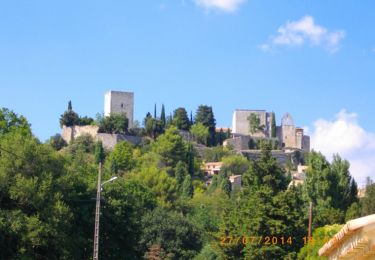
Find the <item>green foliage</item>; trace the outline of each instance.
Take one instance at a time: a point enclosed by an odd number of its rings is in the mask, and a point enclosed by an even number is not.
[[[249,117],[247,119],[249,122],[249,131],[252,135],[253,134],[257,132],[262,131],[264,130],[264,126],[261,126],[260,123],[260,119],[258,115],[254,113],[251,113]]]
[[[111,172],[116,174],[125,172],[126,171],[130,171],[135,165],[135,161],[133,158],[133,147],[130,143],[126,141],[122,141],[122,142],[117,143],[113,150],[108,156],[107,160],[106,161],[106,168],[110,170]]]
[[[24,135],[22,131],[16,130],[0,137],[0,147],[12,153],[2,152],[0,157],[0,258],[4,259],[19,258],[27,259],[36,258],[57,258],[68,255],[69,247],[61,247],[61,244],[68,245],[69,239],[68,231],[72,215],[64,200],[63,190],[58,186],[64,172],[64,160],[48,146],[42,144],[33,137]]]
[[[216,122],[212,108],[212,107],[204,105],[200,105],[197,110],[196,112],[195,119],[195,124],[201,123],[202,124],[206,127],[208,127],[209,136],[207,142],[208,146],[215,146],[216,144]]]
[[[339,232],[342,227],[342,225],[333,225],[329,226],[326,226],[318,228],[313,232],[313,235],[311,240],[306,239],[306,236],[304,242],[306,242],[305,246],[301,249],[298,255],[298,259],[308,260],[312,260],[327,259],[326,257],[319,256],[318,252],[321,247],[331,238],[338,232]]]
[[[187,198],[188,199],[192,198],[194,193],[194,189],[192,183],[191,177],[190,175],[186,175],[182,184],[182,192],[181,194],[183,198]]]
[[[179,161],[176,166],[175,169],[175,176],[177,183],[178,186],[180,187],[184,181],[186,175],[188,175],[188,173],[186,165],[183,161]]]
[[[98,141],[95,145],[95,157],[96,163],[103,163],[105,158],[105,154],[102,142],[100,141]]]
[[[335,155],[331,165],[322,154],[313,151],[306,157],[308,167],[306,181],[304,187],[304,196],[306,201],[311,201],[315,205],[314,210],[314,215],[316,216],[313,223],[314,227],[320,227],[328,224],[343,223],[345,219],[345,213],[352,204],[356,202],[357,186],[355,182],[352,178],[349,172],[349,164],[346,160],[342,160],[338,155]]]
[[[164,129],[166,126],[166,121],[165,108],[163,103],[161,111],[160,119],[162,123]]]
[[[183,130],[189,130],[191,125],[190,126],[190,121],[188,117],[187,112],[184,107],[179,107],[181,108],[177,108],[174,112],[173,119],[173,123],[178,129]]]
[[[10,110],[6,108],[1,108],[0,111],[0,135],[5,134],[12,131],[17,129],[23,131],[25,134],[30,135],[31,133],[30,125],[25,117],[21,116],[18,116],[17,114]]]
[[[87,125],[91,125],[95,123],[94,119],[90,117],[84,116],[85,117],[80,117],[79,122],[80,125],[83,126]]]
[[[147,135],[155,139],[158,136],[164,132],[165,125],[163,121],[152,117],[150,113],[147,113],[143,123],[144,123],[145,131]]]
[[[202,232],[198,227],[179,214],[165,210],[161,208],[158,208],[152,212],[147,214],[142,220],[143,231],[140,242],[143,252],[147,251],[154,245],[160,245],[166,255],[165,259],[191,259],[202,249],[202,242],[201,240]]]
[[[224,156],[225,157],[230,155],[233,153],[226,147],[218,146],[208,149],[204,150],[203,159],[204,161],[209,162],[220,162]]]
[[[68,105],[68,109],[61,115],[60,120],[60,127],[65,126],[69,127],[77,125],[81,124],[80,123],[80,119],[77,113],[73,111],[71,101],[69,101]]]
[[[375,184],[371,183],[370,183],[366,186],[366,190],[365,197],[361,199],[362,215],[363,216],[369,215],[371,214],[375,214]]]
[[[50,138],[47,142],[54,150],[58,151],[67,146],[67,144],[60,134],[56,134],[56,135],[50,137]]]
[[[174,168],[179,161],[184,161],[186,157],[187,149],[186,145],[179,133],[176,127],[169,127],[163,135],[159,136],[152,146],[152,151],[160,155],[166,166]]]
[[[119,134],[126,134],[128,131],[128,127],[129,121],[125,113],[113,113],[109,115],[111,116],[106,116],[104,117],[99,115],[97,118],[97,123],[99,127],[99,131],[100,133]]]
[[[137,181],[120,178],[114,182],[105,186],[103,193],[105,202],[102,208],[101,227],[100,231],[101,235],[99,256],[104,259],[141,259],[144,253],[143,248],[139,246],[139,241],[142,240],[143,225],[138,221],[145,216],[155,208],[156,204],[155,198],[150,190]]]
[[[94,141],[91,135],[87,134],[85,134],[80,136],[79,136],[71,142],[67,148],[67,150],[70,154],[75,155],[80,152],[87,153],[93,153],[95,149],[95,146]]]
[[[131,177],[138,181],[143,185],[149,188],[152,192],[156,198],[158,202],[158,204],[164,207],[170,208],[177,197],[177,185],[176,179],[169,176],[166,171],[161,169],[154,166],[150,166],[148,167],[142,167],[139,172],[135,172]]]
[[[286,189],[288,183],[284,172],[282,168],[278,164],[276,160],[271,153],[271,144],[267,143],[263,143],[261,152],[259,158],[252,162],[248,171],[244,174],[243,178],[243,182],[245,186],[258,186],[265,185],[271,188],[275,194],[278,192]]]
[[[206,145],[208,140],[209,135],[209,131],[208,127],[204,126],[203,124],[198,122],[191,127],[191,133],[196,141],[201,144],[202,144]]]
[[[238,155],[230,155],[232,156],[227,156],[223,158],[222,159],[223,165],[221,169],[221,174],[222,172],[225,176],[236,175],[241,175],[248,171],[249,167],[250,167],[250,163],[245,157]]]

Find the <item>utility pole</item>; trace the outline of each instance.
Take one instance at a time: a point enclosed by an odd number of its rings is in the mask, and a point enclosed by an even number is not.
[[[312,223],[313,213],[312,215],[313,208],[313,204],[314,203],[310,202],[308,216],[309,214],[309,219],[308,234],[308,240],[310,240],[312,236]]]
[[[99,237],[100,217],[100,212],[101,192],[101,176],[102,166],[102,162],[99,162],[98,178],[97,189],[96,205],[95,218],[94,240],[93,253],[93,260],[98,260],[99,246]]]

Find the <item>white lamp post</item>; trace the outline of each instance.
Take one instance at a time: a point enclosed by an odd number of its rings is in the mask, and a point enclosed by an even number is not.
[[[101,178],[102,164],[100,161],[99,166],[98,180],[97,187],[96,207],[95,217],[95,221],[94,240],[93,259],[98,260],[99,244],[99,236],[100,218],[100,202],[102,188],[104,184],[111,182],[117,179],[117,175],[108,180],[102,183],[101,182]]]

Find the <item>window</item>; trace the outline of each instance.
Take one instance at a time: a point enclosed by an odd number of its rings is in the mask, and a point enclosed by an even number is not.
[[[121,104],[121,108],[124,108],[124,104],[122,102]]]

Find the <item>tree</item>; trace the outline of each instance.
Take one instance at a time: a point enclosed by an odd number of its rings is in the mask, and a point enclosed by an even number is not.
[[[61,150],[63,147],[67,146],[67,144],[60,134],[56,134],[56,135],[50,137],[48,143],[51,147],[57,151]]]
[[[191,176],[189,175],[185,175],[184,182],[183,180],[182,187],[182,194],[181,194],[183,198],[188,198],[188,199],[192,198],[194,191],[194,189],[192,183]]]
[[[200,105],[197,110],[195,117],[195,124],[200,123],[201,123],[205,126],[208,127],[209,135],[208,142],[206,143],[210,146],[215,146],[216,144],[216,140],[215,136],[216,132],[216,122],[212,108],[212,107],[204,105]]]
[[[142,240],[143,225],[139,220],[148,215],[156,206],[156,201],[155,197],[149,189],[136,180],[130,179],[119,178],[114,182],[104,186],[103,195],[105,202],[102,207],[101,225],[100,232],[100,248],[99,253],[101,259],[141,259],[145,252],[138,242]]]
[[[270,143],[264,141],[261,145],[261,152],[259,158],[252,162],[248,171],[244,174],[243,178],[243,182],[245,186],[251,186],[253,185],[258,186],[265,185],[271,188],[275,194],[281,191],[286,189],[288,184],[286,178],[285,174],[283,170],[279,165],[274,157],[272,156]]]
[[[375,184],[372,183],[372,181],[367,184],[366,189],[365,197],[361,199],[362,215],[363,216],[369,215],[371,214],[375,214]]]
[[[249,130],[251,134],[258,133],[256,132],[262,131],[264,130],[264,126],[261,126],[260,123],[260,119],[258,115],[254,113],[251,113],[249,117],[247,118],[249,122]]]
[[[272,116],[271,129],[271,136],[272,138],[276,138],[276,121],[275,114],[276,113],[272,112]]]
[[[231,183],[228,178],[224,177],[226,178],[223,178],[220,184],[220,188],[224,191],[225,194],[229,196],[231,191]]]
[[[103,163],[105,156],[105,154],[103,146],[101,141],[98,141],[95,146],[95,157],[96,163]]]
[[[220,162],[224,156],[225,157],[231,155],[231,153],[228,149],[228,148],[220,146],[216,146],[205,150],[203,156],[203,160],[207,162]]]
[[[193,136],[197,142],[203,144],[207,144],[208,139],[209,135],[209,131],[208,127],[205,126],[201,123],[195,123],[191,128],[191,132]]]
[[[126,141],[123,141],[116,144],[113,150],[109,155],[107,159],[106,166],[106,168],[116,174],[120,172],[129,171],[134,168],[135,162],[133,158],[133,147],[130,143]]]
[[[176,166],[175,169],[175,176],[177,183],[178,187],[182,187],[181,186],[184,180],[186,175],[188,175],[188,172],[186,168],[186,164],[182,161],[179,161]]]
[[[190,128],[190,122],[186,111],[185,108],[181,107],[179,108],[177,108],[174,112],[173,118],[173,122],[176,127],[181,130],[189,130]]]
[[[18,116],[17,114],[10,110],[6,108],[1,108],[0,111],[0,135],[5,134],[13,130],[18,129],[22,130],[25,134],[30,135],[31,135],[31,132],[30,125],[27,120],[24,116]]]
[[[230,155],[232,156],[223,157],[222,159],[223,165],[221,168],[221,172],[225,174],[225,176],[236,175],[241,175],[248,171],[249,167],[250,167],[250,163],[245,157],[238,155]]]
[[[79,122],[80,125],[83,126],[88,125],[92,125],[94,123],[94,119],[90,117],[84,116],[86,117],[80,117]]]
[[[77,125],[81,124],[80,123],[80,119],[77,113],[74,112],[72,108],[72,105],[71,101],[69,101],[68,106],[68,110],[63,113],[60,118],[60,125],[61,127],[65,125],[65,126],[69,127]]]
[[[156,208],[153,212],[147,214],[142,220],[143,231],[142,231],[140,243],[145,253],[154,245],[160,245],[160,246],[168,257],[166,259],[193,259],[202,248],[202,239],[201,241],[202,232],[199,228],[179,214],[160,208]]]
[[[337,155],[335,155],[331,165],[322,154],[313,151],[306,156],[306,160],[308,167],[304,187],[304,197],[307,202],[311,201],[315,205],[313,214],[317,217],[315,217],[313,223],[314,227],[320,227],[328,224],[343,223],[345,219],[346,212],[351,205],[356,202],[357,186],[350,174],[349,169],[349,164],[347,161],[343,160]]]
[[[163,135],[159,136],[156,141],[152,145],[152,150],[156,153],[160,155],[166,166],[174,168],[179,161],[184,161],[186,157],[186,145],[179,133],[176,127],[169,127]]]
[[[306,236],[304,239],[305,244],[304,246],[300,251],[298,255],[298,259],[305,260],[313,260],[324,259],[323,257],[319,256],[318,251],[319,253],[320,248],[322,248],[324,244],[338,232],[339,232],[343,225],[339,225],[335,224],[336,225],[329,225],[322,227],[316,229],[313,233],[312,237],[310,241],[306,239]]]
[[[1,149],[0,162],[0,259],[7,259],[21,258],[26,259],[55,259],[65,257],[71,258],[71,252],[69,232],[73,215],[64,200],[63,180],[65,176],[64,159],[49,146],[42,144],[33,136],[25,135],[23,129],[14,129],[0,136],[0,145]]]
[[[108,116],[104,117],[98,116],[97,121],[98,127],[99,125],[99,130],[97,130],[101,133],[120,134],[126,134],[128,131],[128,125],[129,121],[125,113],[112,113]]]
[[[164,132],[164,128],[163,123],[162,121],[158,119],[152,118],[151,114],[148,112],[144,120],[144,124],[145,130],[147,135],[155,139],[156,137]]]
[[[164,104],[162,104],[161,115],[160,114],[160,119],[162,123],[164,129],[166,126],[166,120],[165,109]]]

